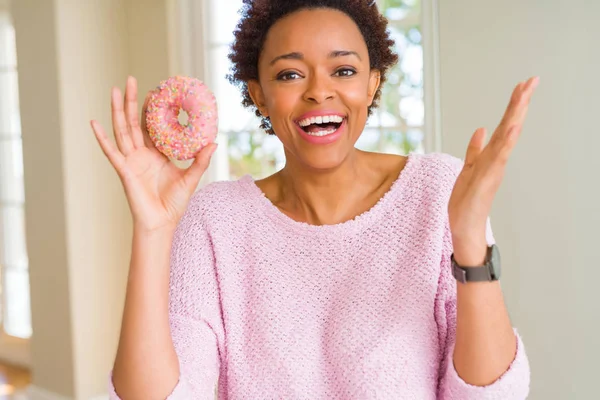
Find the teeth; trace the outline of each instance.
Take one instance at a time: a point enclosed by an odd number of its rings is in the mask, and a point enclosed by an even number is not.
[[[301,127],[305,127],[311,125],[311,124],[334,123],[340,123],[343,121],[343,117],[335,115],[331,115],[329,116],[323,116],[315,117],[304,119],[298,122],[298,123]]]
[[[312,132],[307,132],[308,135],[320,137],[325,136],[333,133],[337,130],[332,128],[324,131],[319,131],[311,133]]]

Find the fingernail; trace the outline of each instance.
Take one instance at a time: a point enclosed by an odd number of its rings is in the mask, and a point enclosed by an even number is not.
[[[540,81],[540,79],[538,75],[537,77],[535,77],[533,82],[532,84],[532,88],[535,89],[538,85]]]

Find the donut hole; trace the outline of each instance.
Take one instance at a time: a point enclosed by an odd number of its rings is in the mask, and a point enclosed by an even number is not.
[[[189,115],[185,110],[181,109],[179,111],[178,117],[178,121],[180,125],[184,126],[184,127],[188,125],[189,121]]]

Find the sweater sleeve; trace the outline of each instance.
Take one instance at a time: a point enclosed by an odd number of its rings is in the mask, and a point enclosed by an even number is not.
[[[440,367],[438,393],[437,399],[444,400],[525,400],[529,392],[530,372],[529,365],[522,340],[516,329],[513,328],[517,339],[517,350],[514,359],[508,369],[494,382],[487,386],[474,386],[467,383],[458,375],[453,362],[453,354],[455,345],[457,302],[456,288],[457,283],[451,272],[451,261],[452,247],[450,230],[447,224],[444,236],[444,248],[442,256],[441,270],[436,301],[435,317],[437,322],[440,347]],[[487,223],[486,236],[488,244],[495,243],[491,228],[490,219]]]
[[[198,192],[191,202],[174,235],[170,259],[169,321],[172,340],[178,357],[180,368],[180,376],[178,382],[166,400],[215,399],[216,384],[219,376],[220,364],[220,351],[224,334],[218,291],[218,278],[216,272],[214,255],[210,238],[202,222],[203,215]],[[111,371],[109,382],[109,399],[120,400],[113,386]]]

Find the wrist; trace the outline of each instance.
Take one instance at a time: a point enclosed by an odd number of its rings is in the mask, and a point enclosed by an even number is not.
[[[471,242],[459,241],[453,242],[453,250],[454,258],[457,264],[463,267],[478,267],[485,264],[488,246],[486,240],[481,241],[469,241]]]
[[[176,229],[176,224],[170,224],[158,227],[153,228],[149,228],[143,225],[134,223],[133,229],[133,233],[135,237],[145,238],[149,239],[160,238],[168,238],[173,237]]]

